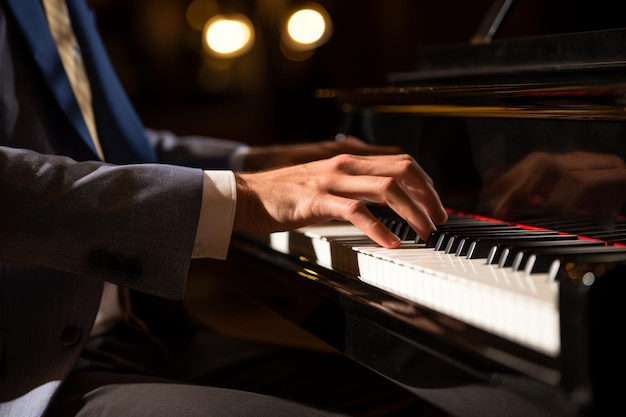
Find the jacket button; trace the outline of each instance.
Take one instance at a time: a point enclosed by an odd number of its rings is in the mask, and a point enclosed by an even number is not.
[[[112,256],[110,257],[109,257],[106,263],[107,269],[113,273],[117,273],[121,272],[125,270],[125,262],[123,258],[119,256]]]
[[[61,336],[61,341],[62,345],[66,347],[70,347],[76,344],[80,340],[82,335],[82,331],[78,327],[72,326],[68,326],[62,331]]]
[[[107,263],[107,259],[108,257],[105,251],[94,251],[89,254],[88,259],[88,264],[94,269],[102,269]]]
[[[140,277],[142,273],[142,268],[140,263],[136,261],[128,261],[130,262],[126,262],[125,273],[132,279],[136,279]]]

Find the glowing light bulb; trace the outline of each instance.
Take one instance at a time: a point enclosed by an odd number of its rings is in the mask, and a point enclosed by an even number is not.
[[[241,55],[249,50],[253,43],[254,37],[254,31],[251,23],[244,15],[233,15],[229,16],[219,15],[209,20],[205,26],[204,31],[204,43],[207,49],[214,54],[222,56],[234,57]]]
[[[296,42],[307,45],[315,43],[323,37],[326,27],[326,23],[324,18],[321,13],[316,10],[310,9],[301,9],[294,13],[289,20],[287,26],[287,30],[290,37]]]
[[[315,49],[327,42],[330,39],[332,31],[332,22],[324,7],[317,3],[310,3],[292,12],[288,18],[282,30],[281,37],[281,50],[284,56],[293,61],[302,61],[307,59],[313,55]]]

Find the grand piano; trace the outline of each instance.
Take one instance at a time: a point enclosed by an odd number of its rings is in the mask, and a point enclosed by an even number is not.
[[[405,241],[400,249],[388,250],[378,247],[350,224],[335,222],[267,235],[240,234],[234,237],[229,260],[252,295],[346,355],[458,417],[519,416],[611,416],[624,414],[622,400],[626,374],[626,355],[621,340],[626,270],[626,220],[623,216],[626,189],[626,29],[608,29],[505,39],[495,36],[504,19],[515,8],[511,0],[496,0],[473,38],[466,44],[421,49],[415,71],[390,74],[388,84],[380,87],[318,90],[319,100],[334,100],[344,116],[343,130],[370,142],[404,146],[433,178],[451,218],[424,242],[389,208],[372,205],[371,210]]]

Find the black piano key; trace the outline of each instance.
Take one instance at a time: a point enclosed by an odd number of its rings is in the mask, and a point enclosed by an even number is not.
[[[583,259],[585,256],[594,255],[595,259],[599,261],[602,255],[610,255],[613,260],[616,255],[626,261],[626,248],[614,246],[598,245],[571,246],[535,248],[519,252],[516,256],[512,266],[516,270],[524,270],[529,273],[547,272],[555,259]]]
[[[417,234],[413,228],[409,226],[407,222],[401,222],[396,228],[395,233],[401,240],[406,241],[410,240],[413,241],[417,240],[418,238]]]
[[[605,243],[600,241],[593,241],[578,239],[574,240],[562,239],[551,241],[521,242],[514,245],[500,245],[493,248],[489,255],[494,258],[486,260],[489,263],[496,263],[501,267],[511,267],[518,253],[522,251],[531,251],[536,248],[549,247],[566,247],[601,246],[605,246]]]
[[[504,247],[499,254],[495,254],[498,258],[497,262],[500,267],[511,267],[516,270],[523,269],[525,266],[529,256],[536,252],[545,248],[551,248],[555,249],[560,248],[574,247],[579,249],[585,247],[604,247],[608,245],[601,241],[595,241],[580,239],[581,240],[570,241],[554,242],[538,243],[534,245],[519,245],[508,247]]]
[[[540,227],[559,229],[566,228],[582,228],[591,225],[598,225],[599,223],[598,219],[582,216],[576,216],[574,217],[560,217],[556,218],[552,217],[548,218],[531,218],[524,220],[528,223]],[[603,219],[600,223],[606,223]]]
[[[506,236],[498,237],[490,236],[483,238],[473,239],[470,243],[465,245],[468,249],[465,251],[457,252],[458,255],[467,257],[471,259],[487,258],[494,246],[500,247],[527,246],[550,244],[556,244],[563,241],[578,241],[578,236],[574,235],[562,234],[554,233],[546,234],[538,232],[539,233],[520,236]],[[497,252],[495,255],[499,255]]]
[[[622,242],[626,242],[626,227],[625,225],[622,231],[622,228],[615,230],[607,230],[594,234],[593,237],[609,242],[618,243]]]
[[[448,241],[453,238],[459,238],[489,234],[494,234],[502,232],[505,233],[512,233],[516,231],[525,230],[519,227],[505,224],[503,225],[485,225],[478,227],[469,227],[457,228],[449,230],[438,230],[432,233],[426,246],[435,248],[435,250],[445,250]]]
[[[400,218],[392,220],[388,219],[382,223],[387,227],[403,241],[410,240],[415,240],[417,236],[416,232],[412,229],[406,221]]]
[[[559,234],[556,232],[551,231],[545,232],[539,232],[518,228],[511,228],[513,229],[498,230],[473,233],[468,233],[456,236],[451,236],[449,237],[444,249],[445,253],[456,254],[459,256],[464,256],[467,252],[468,246],[471,241],[482,238],[501,238],[505,239],[510,238],[522,238],[526,236],[530,237],[535,236],[536,237]]]
[[[472,230],[481,230],[502,227],[510,227],[510,223],[500,222],[489,222],[470,217],[455,216],[451,215],[446,223],[437,226],[437,230],[431,233],[430,237],[426,241],[426,247],[434,248],[436,245],[440,235],[444,233],[456,231],[459,232],[468,232]]]
[[[388,228],[402,240],[411,240],[420,243],[425,243],[432,242],[431,245],[437,242],[433,236],[438,236],[443,230],[451,230],[461,228],[488,228],[496,226],[507,226],[509,223],[501,222],[495,222],[487,221],[471,217],[450,214],[447,222],[438,226],[438,230],[433,233],[430,238],[425,241],[421,240],[407,222],[391,209],[386,206],[368,206],[371,212]]]
[[[382,222],[386,227],[392,231],[394,231],[395,227],[400,223],[400,221],[395,219],[383,219]]]
[[[556,247],[536,248],[530,251],[525,258],[524,262],[520,265],[519,270],[524,270],[528,273],[543,273],[548,272],[553,262],[558,259],[564,261],[603,262],[626,261],[626,248],[613,246],[595,246],[594,245],[581,247]]]
[[[539,227],[562,231],[568,233],[595,238],[609,242],[626,242],[626,219],[610,218],[611,219],[583,217],[560,218],[531,218],[525,219],[525,223]]]
[[[499,253],[496,252],[498,267],[511,267],[516,270],[523,269],[529,256],[539,251],[550,250],[558,250],[561,248],[566,248],[573,247],[577,249],[582,249],[586,247],[606,247],[605,242],[582,239],[570,243],[566,241],[556,242],[548,242],[544,243],[532,242],[536,244],[521,244],[502,247]]]
[[[479,231],[475,231],[459,233],[455,232],[441,234],[434,249],[444,251],[447,253],[455,253],[459,243],[464,239],[474,239],[491,237],[491,238],[512,236],[551,235],[559,234],[554,231],[538,232],[540,231],[533,231],[516,227],[510,227],[504,228],[484,229]]]
[[[470,228],[477,228],[499,226],[513,226],[515,225],[507,222],[495,221],[488,221],[476,218],[469,217],[455,216],[451,215],[446,222],[437,226],[438,230],[451,230],[461,228],[467,229]]]

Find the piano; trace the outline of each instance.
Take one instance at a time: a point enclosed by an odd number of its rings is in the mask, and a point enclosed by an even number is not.
[[[343,131],[370,142],[404,146],[432,177],[451,218],[424,242],[390,209],[372,204],[371,211],[404,240],[402,247],[392,250],[378,247],[352,225],[337,221],[269,235],[236,234],[228,259],[252,295],[345,354],[457,417],[520,416],[610,416],[623,414],[622,392],[626,386],[626,354],[620,335],[626,285],[626,177],[626,29],[618,28],[498,40],[494,34],[515,5],[509,0],[496,0],[470,43],[423,49],[418,53],[416,71],[390,74],[388,85],[374,88],[324,89],[316,93],[323,100],[334,100],[344,115]]]

